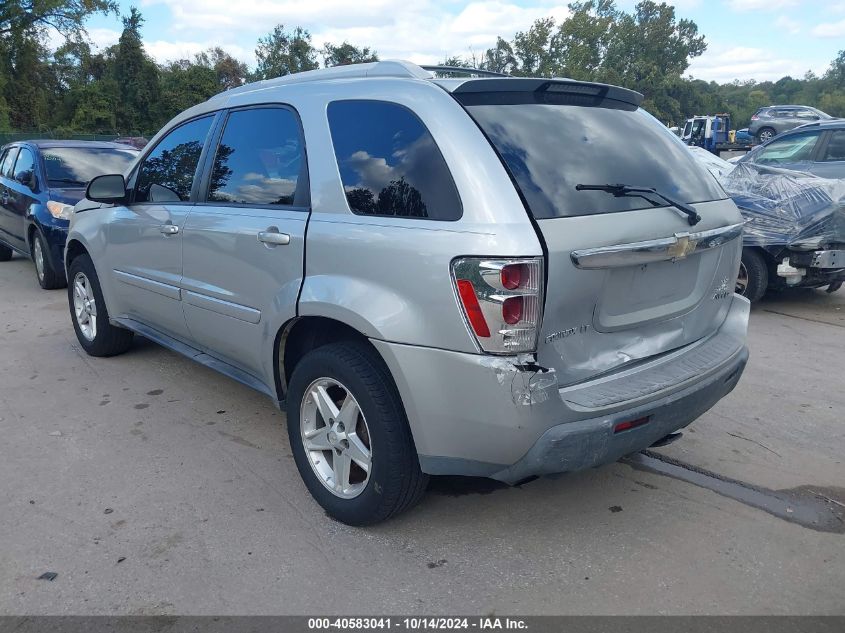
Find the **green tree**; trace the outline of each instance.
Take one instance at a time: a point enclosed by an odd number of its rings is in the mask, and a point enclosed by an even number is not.
[[[512,45],[513,54],[517,62],[517,67],[513,70],[514,74],[526,76],[554,76],[559,74],[560,60],[558,53],[558,40],[555,36],[555,22],[553,18],[543,18],[535,21],[527,32],[516,32]]]
[[[487,49],[478,65],[481,68],[495,72],[514,74],[518,69],[518,65],[512,44],[498,36],[496,44],[493,48]]]
[[[845,50],[842,50],[830,64],[830,67],[824,75],[825,80],[830,82],[833,88],[838,89],[845,89]]]
[[[146,131],[156,127],[157,119],[152,108],[158,101],[160,92],[159,87],[159,69],[153,60],[148,57],[143,48],[140,30],[144,20],[136,7],[131,7],[129,15],[123,18],[124,28],[114,53],[112,68],[112,76],[117,86],[118,104],[116,116],[117,126],[122,133],[130,133],[138,131]]]
[[[117,86],[113,80],[109,78],[75,87],[69,96],[72,112],[69,122],[58,122],[58,127],[66,127],[75,132],[109,134],[116,133],[118,128],[116,114],[117,106]]]
[[[32,130],[40,130],[46,128],[52,104],[56,91],[53,85],[48,63],[49,54],[38,31],[15,31],[8,37],[4,39],[4,58],[6,69],[5,77],[4,96],[10,125],[13,129]]]
[[[699,35],[697,25],[688,19],[676,20],[674,7],[664,4],[658,4],[649,0],[644,0],[636,5],[633,15],[621,11],[612,30],[613,36],[608,45],[600,73],[600,78],[611,83],[617,83],[641,92],[645,97],[644,106],[660,118],[667,118],[667,113],[660,110],[657,104],[666,102],[667,92],[674,80],[681,77],[688,67],[691,59],[700,55],[706,50],[705,38]]]
[[[205,100],[221,91],[221,87],[218,76],[213,67],[202,64],[197,64],[185,59],[169,63],[160,69],[160,97],[157,106],[159,117],[159,126],[184,110]]]
[[[590,0],[585,2],[575,2],[569,5],[570,15],[559,27],[555,37],[555,47],[559,57],[558,64],[561,75],[581,80],[597,79],[601,76],[609,44],[613,36],[619,13],[612,0]]]
[[[334,45],[330,43],[326,43],[322,51],[324,66],[329,67],[353,64],[379,61],[378,54],[373,50],[368,47],[357,47],[345,41],[339,45]]]
[[[311,36],[308,31],[300,27],[296,27],[290,32],[284,31],[284,25],[279,24],[268,35],[259,39],[255,52],[258,63],[252,78],[256,80],[268,79],[298,72],[317,69],[319,65],[317,61],[317,53],[311,42]]]
[[[86,18],[97,12],[105,14],[112,12],[117,13],[118,3],[113,0],[4,0],[0,5],[0,37],[15,33],[41,31],[48,27],[54,28],[67,39],[80,39],[85,33],[83,24]]]
[[[219,89],[224,90],[240,86],[245,82],[248,75],[248,69],[246,64],[236,59],[220,47],[214,47],[195,55],[194,64],[213,69]]]

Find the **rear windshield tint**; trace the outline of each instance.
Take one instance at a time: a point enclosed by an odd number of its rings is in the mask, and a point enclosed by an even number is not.
[[[506,164],[536,219],[576,216],[641,209],[656,205],[640,198],[615,196],[601,191],[576,191],[576,184],[621,184],[651,187],[664,194],[688,203],[693,203],[727,198],[726,194],[710,174],[695,161],[689,148],[656,119],[641,109],[529,103],[506,105],[468,105],[467,109],[490,139]]]

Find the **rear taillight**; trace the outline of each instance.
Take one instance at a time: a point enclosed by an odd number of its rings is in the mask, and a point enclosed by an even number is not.
[[[480,347],[484,352],[502,354],[530,352],[535,350],[540,325],[542,308],[542,258],[494,259],[467,257],[454,260],[452,264],[452,272],[457,294],[465,317]]]
[[[751,116],[751,120],[754,121],[759,120],[759,116],[756,114],[755,114]]]

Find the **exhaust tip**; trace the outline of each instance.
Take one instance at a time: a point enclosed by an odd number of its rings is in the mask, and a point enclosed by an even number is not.
[[[676,441],[682,437],[683,433],[681,432],[677,432],[675,433],[671,433],[661,438],[651,445],[650,448],[654,448],[666,446]]]

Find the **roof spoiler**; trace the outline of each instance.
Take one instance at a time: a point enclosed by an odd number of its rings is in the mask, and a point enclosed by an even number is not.
[[[500,78],[469,79],[453,89],[452,93],[460,100],[474,100],[470,95],[485,93],[543,93],[551,95],[556,94],[597,99],[612,99],[636,107],[641,106],[643,95],[635,91],[620,87],[606,84],[579,81],[563,78],[559,79],[525,78],[508,77]]]

